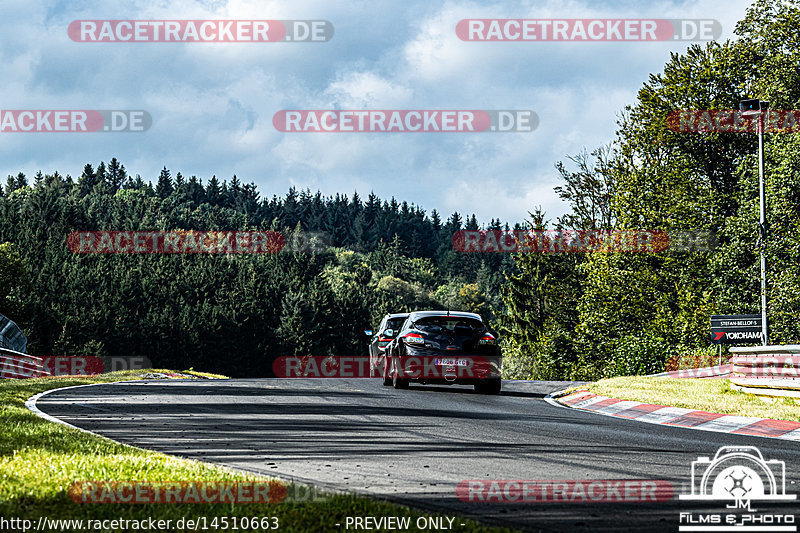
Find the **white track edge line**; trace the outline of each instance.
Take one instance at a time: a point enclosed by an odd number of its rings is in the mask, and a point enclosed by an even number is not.
[[[90,434],[115,443],[139,449],[144,449],[125,444],[105,436],[80,427],[76,426],[58,418],[41,411],[36,404],[39,399],[51,393],[71,389],[121,383],[131,383],[139,380],[124,380],[122,381],[114,382],[96,383],[63,387],[52,389],[38,393],[32,396],[25,401],[25,406],[32,412],[41,418],[85,433]]]
[[[52,389],[35,394],[26,400],[25,406],[36,415],[44,419],[97,437],[115,444],[146,452],[157,454],[183,461],[198,463],[233,474],[249,474],[265,479],[275,479],[297,485],[316,487],[313,481],[306,482],[302,481],[296,482],[291,476],[273,475],[268,475],[262,472],[238,468],[224,464],[205,461],[198,459],[170,454],[121,442],[103,435],[74,425],[43,412],[36,406],[36,402],[42,397],[54,392],[77,388],[94,386],[133,383],[132,384],[151,381],[152,380],[129,380],[68,386]],[[348,493],[348,489],[337,489],[341,492]]]
[[[742,434],[700,427],[703,425],[690,427],[673,425],[650,420],[641,420],[619,416],[615,414],[606,413],[599,411],[568,406],[559,402],[556,398],[562,395],[569,389],[555,392],[545,396],[544,400],[549,404],[563,408],[577,410],[597,414],[608,417],[635,422],[645,423],[682,429],[703,431],[706,432],[722,433],[730,435],[783,440],[793,442],[798,442],[797,439],[784,438],[784,435],[779,436]],[[773,419],[762,418],[758,421]],[[643,405],[649,405],[643,402],[638,402]],[[725,416],[736,416],[734,415],[722,415]],[[671,406],[662,406],[666,408]],[[701,410],[692,410],[696,412]]]
[[[556,398],[566,395],[566,393],[575,387],[570,387],[568,388],[553,392],[549,394],[544,397],[544,401],[553,406],[562,408],[567,409],[571,409],[571,407],[565,405],[557,401]]]

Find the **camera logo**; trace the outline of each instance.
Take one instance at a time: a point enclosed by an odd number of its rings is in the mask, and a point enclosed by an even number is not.
[[[712,460],[707,457],[700,457],[691,464],[691,495],[679,495],[680,500],[795,500],[797,495],[785,493],[785,462],[773,459],[766,462],[759,449],[752,446],[725,446],[720,448]]]

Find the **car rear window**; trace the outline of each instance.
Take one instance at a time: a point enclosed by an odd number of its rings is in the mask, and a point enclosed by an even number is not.
[[[484,327],[481,321],[469,318],[461,317],[452,317],[442,316],[440,317],[426,317],[417,320],[414,325],[415,328],[428,333],[451,333],[467,335],[478,332],[483,331]]]

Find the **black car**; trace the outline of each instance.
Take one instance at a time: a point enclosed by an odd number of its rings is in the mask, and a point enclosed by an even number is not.
[[[384,376],[384,382],[391,382],[395,388],[407,388],[411,381],[418,383],[456,384],[473,385],[478,393],[495,394],[500,393],[502,362],[497,337],[487,329],[480,315],[475,313],[448,311],[419,311],[410,313],[396,337],[389,345],[386,354],[388,362]]]
[[[364,332],[372,338],[369,346],[370,368],[373,372],[378,371],[380,375],[384,375],[381,365],[385,365],[384,353],[387,346],[396,336],[405,321],[410,313],[394,313],[385,315],[376,331],[368,330]]]

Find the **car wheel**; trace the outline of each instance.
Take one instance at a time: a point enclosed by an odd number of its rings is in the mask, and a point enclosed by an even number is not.
[[[475,383],[474,387],[476,392],[482,394],[496,395],[500,393],[502,385],[501,379],[486,379]]]
[[[384,364],[383,375],[383,385],[386,386],[392,386],[393,384],[388,364]]]
[[[392,365],[391,380],[392,384],[395,389],[409,389],[409,379],[403,379],[399,377],[399,372],[397,371],[396,360],[392,359]]]

